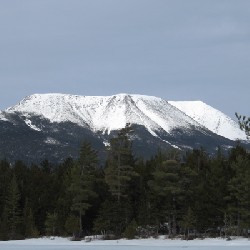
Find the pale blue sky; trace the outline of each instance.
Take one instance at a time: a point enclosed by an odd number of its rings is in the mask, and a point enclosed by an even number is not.
[[[201,100],[233,117],[235,110],[243,114],[250,115],[249,101],[250,89],[250,0],[244,0],[20,0],[0,0],[0,110],[15,104],[28,95],[35,93],[45,93],[54,92],[84,95],[110,95],[120,93],[134,93],[158,96],[168,100]]]

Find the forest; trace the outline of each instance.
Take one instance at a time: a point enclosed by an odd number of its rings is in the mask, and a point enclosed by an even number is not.
[[[88,235],[103,235],[106,239],[124,237],[129,239],[137,237],[156,237],[160,234],[166,235],[170,238],[180,236],[187,240],[196,237],[228,237],[235,235],[248,237],[250,229],[250,154],[239,144],[225,153],[218,147],[216,155],[209,155],[204,148],[190,150],[184,153],[178,150],[164,151],[158,151],[156,155],[149,160],[138,158],[133,154],[133,147],[130,137],[133,132],[130,126],[126,126],[111,139],[107,148],[107,160],[101,164],[98,158],[98,152],[93,149],[90,143],[83,142],[79,151],[78,159],[66,158],[61,164],[52,164],[46,159],[40,164],[32,164],[28,165],[18,159],[15,163],[10,163],[3,158],[0,162],[0,240],[6,240],[30,238],[47,235],[70,236],[76,240]]]

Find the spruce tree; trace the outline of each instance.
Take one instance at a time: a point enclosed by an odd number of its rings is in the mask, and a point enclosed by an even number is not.
[[[53,235],[53,237],[56,233],[58,221],[58,217],[57,213],[53,212],[55,213],[48,213],[46,219],[45,223],[46,231],[47,235]]]
[[[250,170],[250,160],[241,156],[238,156],[235,162],[232,163],[232,168],[234,171],[234,176],[230,179],[228,183],[229,195],[228,199],[229,203],[228,209],[232,219],[233,219],[233,223],[237,228],[237,235],[240,235],[242,228],[250,228]]]
[[[87,210],[91,207],[91,199],[97,196],[96,192],[94,190],[95,176],[95,172],[98,160],[96,151],[92,149],[91,144],[84,142],[81,148],[80,152],[80,156],[79,160],[71,170],[70,176],[71,182],[68,190],[71,194],[72,200],[71,211],[78,213],[79,223],[79,232],[82,232],[82,218],[85,214]]]
[[[128,185],[132,178],[132,177],[137,175],[133,167],[134,161],[132,153],[132,143],[128,136],[132,133],[132,130],[130,124],[127,124],[125,128],[121,129],[116,137],[115,137],[110,140],[110,146],[108,150],[108,157],[107,166],[105,169],[105,180],[108,186],[111,193],[116,199],[119,204],[122,197],[126,197],[126,193]]]
[[[158,224],[163,223],[168,223],[169,236],[175,236],[177,232],[177,218],[179,215],[179,208],[180,200],[183,190],[181,189],[180,176],[180,164],[175,160],[167,160],[162,162],[159,166],[157,166],[153,175],[153,179],[148,183],[152,194],[152,201],[155,205],[154,204],[156,214],[155,215]]]
[[[33,212],[31,207],[30,206],[30,202],[26,198],[25,206],[23,210],[23,224],[24,230],[23,228],[25,238],[33,238],[38,237],[39,233],[37,229],[36,229]]]
[[[73,237],[77,236],[76,235],[76,233],[79,229],[79,219],[78,217],[73,215],[69,215],[66,220],[65,225],[65,229],[68,234],[72,234]]]
[[[20,194],[19,189],[17,184],[15,175],[14,174],[8,188],[8,194],[6,198],[6,203],[5,209],[6,209],[9,227],[9,235],[10,239],[14,239],[19,235],[17,234],[21,232],[18,232],[21,220],[21,214],[19,200],[20,202]]]
[[[4,208],[0,219],[0,240],[9,240],[9,226],[8,215],[7,210],[8,209]]]
[[[183,217],[182,222],[181,220],[181,225],[184,229],[185,233],[185,239],[189,240],[190,238],[190,229],[194,229],[195,227],[196,222],[196,218],[191,207],[189,207],[186,213]],[[186,234],[187,232],[187,236]]]

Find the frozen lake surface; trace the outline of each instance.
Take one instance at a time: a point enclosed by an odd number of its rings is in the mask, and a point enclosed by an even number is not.
[[[0,241],[0,250],[67,250],[77,250],[81,249],[86,250],[133,250],[152,249],[161,250],[165,249],[172,250],[184,249],[193,250],[236,250],[250,250],[250,240],[246,239],[236,239],[231,241],[227,241],[224,239],[214,239],[196,240],[188,241],[180,240],[158,239],[127,240],[118,240],[106,241],[98,240],[90,242],[81,241],[75,242],[70,241],[65,238],[56,238],[52,240],[48,238],[43,238],[39,239],[33,239],[18,241]]]

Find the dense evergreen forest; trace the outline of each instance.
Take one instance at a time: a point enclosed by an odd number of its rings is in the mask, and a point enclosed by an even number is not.
[[[250,155],[244,148],[239,145],[234,148],[225,156],[218,147],[217,155],[208,155],[203,148],[191,150],[183,155],[177,150],[166,152],[159,151],[151,160],[137,159],[133,154],[130,138],[131,128],[128,126],[123,129],[110,141],[106,163],[102,167],[98,160],[98,154],[88,142],[83,142],[79,152],[79,158],[75,160],[68,158],[63,163],[55,165],[45,160],[39,165],[27,165],[20,161],[11,164],[5,160],[0,160],[0,240],[18,239],[48,235],[72,236],[78,238],[91,234],[102,234],[107,237],[123,237],[132,238],[136,236],[143,237],[156,236],[161,233],[174,237],[178,235],[188,238],[206,236],[222,236],[239,235],[248,236],[250,225]]]

